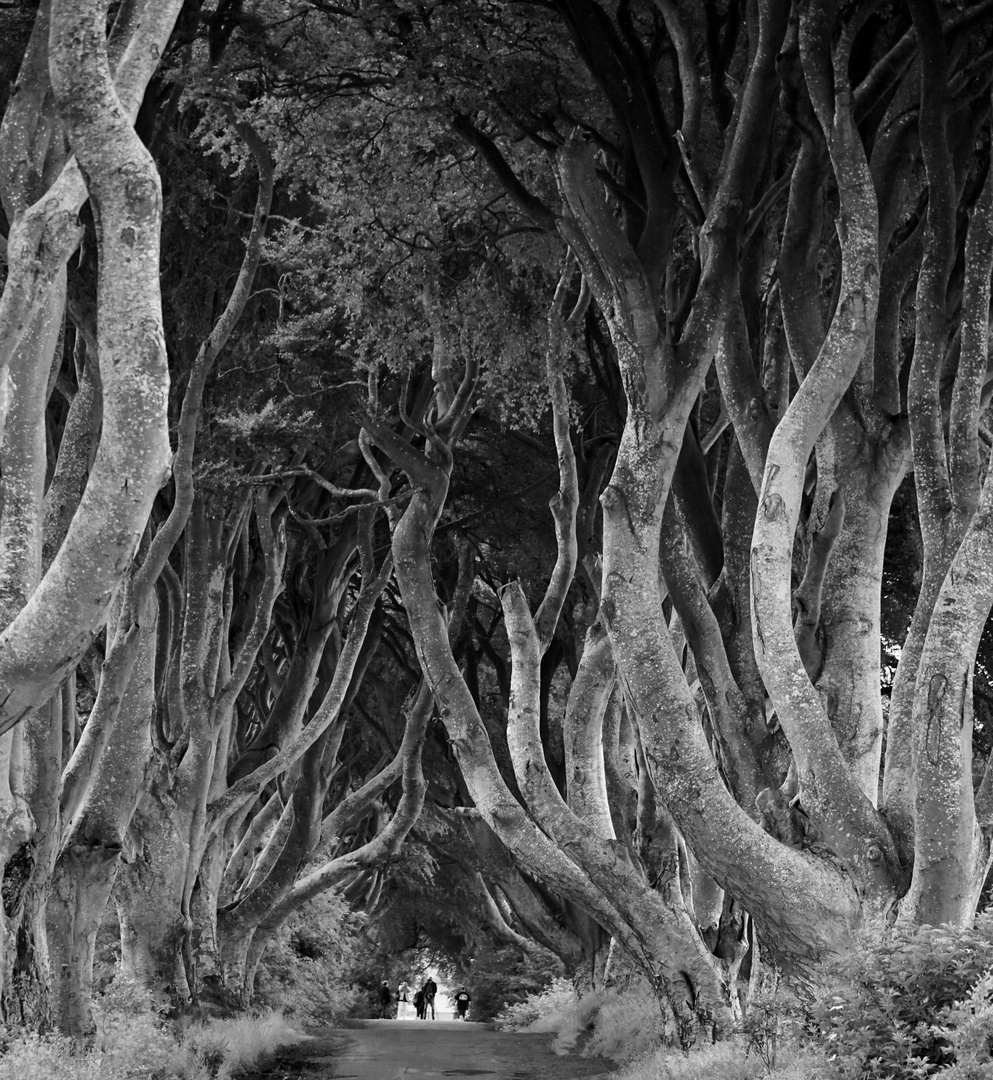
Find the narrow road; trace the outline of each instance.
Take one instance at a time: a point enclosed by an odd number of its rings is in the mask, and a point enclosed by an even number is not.
[[[512,1033],[493,1030],[484,1025],[454,1021],[372,1020],[347,1029],[322,1032],[310,1043],[298,1048],[267,1071],[260,1073],[257,1080],[402,1080],[441,1080],[445,1078],[479,1078],[483,1080],[591,1080],[595,1077],[606,1077],[613,1067],[613,1062],[552,1053],[552,1036]]]

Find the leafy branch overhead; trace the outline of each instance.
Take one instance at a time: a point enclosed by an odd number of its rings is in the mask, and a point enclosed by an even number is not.
[[[93,1031],[94,940],[111,908],[122,973],[185,1012],[217,991],[249,1005],[267,954],[283,964],[307,909],[354,921],[371,949],[515,950],[534,969],[550,954],[574,978],[599,985],[619,958],[646,981],[669,1036],[681,1045],[746,1027],[766,1039],[755,991],[765,972],[811,991],[832,961],[869,936],[876,961],[936,926],[971,927],[993,862],[989,618],[993,589],[989,326],[993,269],[992,0],[911,0],[906,5],[778,0],[426,0],[188,0],[184,3],[43,0],[34,11],[1,9],[0,151],[4,284],[0,302],[0,844],[4,866],[0,1018],[85,1036]],[[981,986],[934,1038],[968,1040],[984,1008]],[[430,918],[428,896],[445,887],[453,902]]]

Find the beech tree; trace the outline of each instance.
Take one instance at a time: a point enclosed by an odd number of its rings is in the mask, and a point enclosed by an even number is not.
[[[498,112],[451,94],[452,121],[529,220],[562,238],[572,251],[607,329],[625,397],[623,433],[603,496],[603,559],[597,622],[607,639],[648,778],[696,864],[746,909],[770,954],[796,974],[896,907],[904,920],[969,921],[990,863],[971,768],[972,667],[991,598],[983,584],[980,422],[988,354],[988,78],[975,67],[985,42],[987,6],[977,3],[946,17],[936,4],[912,4],[913,21],[860,8],[757,3],[744,21],[731,9],[565,3],[545,7],[537,20],[557,15],[601,96],[603,114],[586,100],[547,113],[505,93]],[[582,829],[558,807],[535,727],[536,664],[574,564],[565,494],[554,506],[564,563],[534,615],[513,585],[503,593],[514,661],[511,719],[520,792],[542,828],[537,831],[487,763],[486,730],[439,630],[429,541],[443,509],[461,403],[471,398],[476,360],[468,356],[434,372],[436,397],[413,452],[373,421],[369,433],[411,480],[410,503],[393,533],[397,572],[422,665],[442,706],[477,808],[534,872],[579,897],[636,955],[670,994],[678,972],[690,973],[697,1005],[716,1002],[727,974],[697,951],[636,945],[630,933],[643,919],[621,904],[623,874],[606,871],[589,808]],[[895,490],[912,467],[921,508],[925,579],[901,658],[889,717],[884,719],[879,688],[879,616],[887,518]],[[550,160],[559,199],[539,198],[513,170],[521,156],[510,135],[532,137]],[[676,895],[665,925],[684,928],[688,910]],[[969,229],[954,228],[956,208],[969,212]],[[741,91],[726,98],[727,75]],[[593,664],[594,632],[583,660]]]
[[[166,420],[168,381],[159,284],[160,182],[153,161],[133,130],[134,117],[175,22],[180,3],[129,5],[106,34],[107,4],[41,4],[3,124],[3,200],[9,224],[6,279],[0,304],[3,494],[2,589],[3,779],[5,880],[9,882],[5,909],[2,993],[7,1017],[36,1021],[30,986],[47,981],[43,931],[46,890],[30,887],[35,852],[49,859],[64,731],[72,711],[71,688],[62,689],[106,619],[108,607],[141,538],[156,493],[168,474],[170,456]],[[95,225],[96,288],[95,329],[66,426],[59,465],[47,488],[46,406],[61,364],[67,262],[81,240],[78,213],[88,198]]]
[[[993,3],[909,0],[907,6],[753,0],[410,4],[361,0],[346,8],[302,0],[266,0],[232,20],[198,4],[121,5],[108,34],[106,3],[42,2],[0,130],[0,191],[10,232],[0,318],[0,799],[4,815],[4,1015],[43,1024],[52,963],[58,969],[57,1022],[86,1031],[94,934],[109,895],[120,913],[124,969],[186,1006],[212,981],[248,1001],[263,948],[300,903],[332,886],[372,907],[425,798],[424,741],[444,747],[448,809],[477,847],[480,908],[502,941],[537,939],[597,983],[621,950],[652,981],[680,1039],[733,1014],[745,955],[809,980],[819,960],[886,921],[969,923],[990,868],[991,769],[974,767],[974,670],[990,608],[988,380],[993,226],[989,64]],[[216,153],[224,180],[182,183],[183,141],[195,127],[199,153]],[[147,143],[176,174],[164,226],[157,169],[133,124],[143,102]],[[888,596],[887,559],[919,559],[919,588]],[[884,700],[880,649],[885,606],[894,674]],[[171,76],[145,92],[172,35]],[[380,694],[386,678],[411,692],[404,710]],[[198,252],[189,238],[206,227],[226,239]]]
[[[247,978],[245,952],[260,922],[271,936],[294,905],[273,911],[318,846],[329,775],[344,729],[339,717],[389,565],[375,566],[364,534],[345,528],[310,588],[316,626],[284,634],[285,662],[275,649],[260,660],[284,581],[287,512],[307,522],[292,547],[304,562],[323,499],[376,497],[375,490],[339,488],[305,466],[260,477],[258,463],[279,464],[281,450],[256,447],[246,476],[203,487],[204,454],[194,457],[216,362],[250,303],[273,198],[275,164],[238,96],[219,94],[208,73],[189,85],[190,97],[178,114],[198,113],[229,164],[242,158],[258,179],[254,210],[235,247],[240,265],[207,268],[227,280],[199,323],[176,313],[189,294],[172,284],[197,260],[158,250],[161,209],[157,173],[132,127],[143,93],[172,28],[162,9],[123,8],[108,40],[100,4],[70,16],[42,5],[4,121],[11,260],[3,299],[16,318],[37,307],[36,330],[14,351],[4,466],[6,543],[12,635],[21,605],[39,603],[48,636],[23,646],[33,683],[8,681],[8,702],[54,698],[25,721],[11,713],[5,741],[5,914],[9,921],[3,1000],[6,1019],[42,1027],[52,1022],[77,1036],[89,1033],[94,941],[111,892],[120,913],[123,969],[153,990],[194,1005],[203,980],[225,968],[246,998],[266,935],[261,933]],[[86,230],[73,228],[61,256],[43,231],[38,256],[20,240],[33,215],[43,226],[71,195],[74,216],[89,194],[96,229],[72,270],[68,349],[59,334],[66,291],[62,264]],[[339,853],[353,864],[381,859],[402,839],[419,806],[418,729],[413,723],[396,762],[381,773],[380,789],[400,780],[407,795],[385,836],[368,838],[364,850]],[[149,523],[152,501],[168,475],[151,452],[166,452],[167,389],[159,272],[170,300],[169,336],[180,376],[170,480]],[[244,946],[222,965],[217,928],[219,896],[233,851]],[[64,111],[71,145],[95,156],[86,187],[58,154],[62,139],[52,111],[48,67],[57,93],[72,99]],[[235,708],[259,663],[270,673],[271,688],[251,707]],[[44,607],[42,569],[63,575],[56,607]],[[245,920],[246,878],[267,885],[252,919]],[[108,48],[116,68],[130,116],[122,115],[105,67]],[[252,731],[261,713],[268,753],[251,756]],[[61,87],[55,61],[89,83]],[[266,835],[273,811],[292,827]],[[64,53],[68,43],[86,51],[86,67]],[[347,802],[353,815],[373,796],[365,792]],[[123,214],[141,196],[137,226]],[[182,229],[169,222],[166,237],[183,244]],[[312,483],[318,499],[289,489]],[[356,598],[349,587],[358,572],[364,583]],[[46,273],[56,281],[50,295],[41,290]],[[56,383],[67,407],[49,401]],[[317,742],[302,772],[295,762]],[[158,352],[140,347],[150,331]],[[73,653],[51,653],[71,639]],[[132,73],[134,49],[145,66]],[[171,42],[183,46],[188,25]],[[171,206],[183,205],[172,184]]]

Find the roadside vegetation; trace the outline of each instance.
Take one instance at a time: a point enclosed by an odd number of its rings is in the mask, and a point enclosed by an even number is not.
[[[302,1042],[309,1038],[279,1013],[267,1010],[246,1016],[197,1022],[180,1032],[150,1006],[140,1012],[114,1007],[102,1014],[101,1030],[93,1046],[85,1050],[67,1036],[26,1033],[9,1041],[0,1060],[1,1080],[231,1080],[263,1065],[282,1049]]]
[[[376,1011],[376,987],[467,984],[476,1022],[507,1014],[554,1031],[561,1049],[615,1058],[632,1076],[749,1074],[964,1079],[988,1075],[992,987],[989,921],[993,857],[993,0],[0,0],[0,1069],[3,1077],[233,1077],[282,1040]]]
[[[122,973],[116,948],[100,948],[96,972],[96,1032],[88,1045],[58,1033],[10,1032],[0,1045],[0,1080],[231,1080],[256,1072],[288,1048],[309,1041],[309,1028],[334,1026],[362,1000],[362,991],[353,981],[368,961],[361,920],[348,917],[347,907],[338,895],[324,894],[304,907],[282,927],[269,949],[258,976],[257,1004],[246,1011],[218,985],[202,996],[196,1014],[175,1010],[167,994],[155,995]],[[115,937],[111,926],[106,936]]]
[[[553,1035],[556,1053],[599,1058],[617,1068],[616,1080],[752,1080],[768,1076],[777,1080],[993,1080],[993,913],[983,912],[972,929],[896,926],[882,941],[866,942],[817,972],[816,989],[788,984],[769,969],[754,972],[742,992],[743,1013],[729,1030],[677,1030],[645,979],[638,972],[607,979],[607,987],[582,993],[542,955],[518,956],[497,948],[477,956],[397,949],[392,960],[399,971],[438,969],[447,982],[466,982],[473,997],[473,1021],[494,1020],[503,1030]],[[340,919],[339,899],[327,895],[301,911],[273,947],[260,977],[259,1007],[241,1012],[220,997],[202,1005],[200,1020],[177,1014],[118,971],[106,971],[98,1002],[96,1035],[88,1048],[65,1036],[28,1033],[7,1038],[0,1054],[0,1080],[232,1080],[257,1073],[287,1048],[306,1043],[315,1029],[367,1015],[388,942],[361,920]]]
[[[983,913],[973,929],[962,931],[947,926],[894,929],[882,943],[866,944],[821,970],[817,991],[801,991],[768,977],[756,978],[745,995],[744,1013],[719,1042],[701,1033],[687,1051],[660,1011],[657,999],[643,979],[579,997],[566,980],[556,980],[541,992],[505,1009],[496,1020],[506,1030],[555,1033],[555,1050],[611,1059],[621,1065],[616,1080],[752,1080],[763,1076],[784,1080],[909,1080],[938,1076],[945,1080],[991,1080],[993,1067],[993,916]]]

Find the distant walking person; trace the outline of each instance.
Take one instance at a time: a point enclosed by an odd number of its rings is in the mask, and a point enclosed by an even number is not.
[[[388,981],[383,979],[379,990],[380,1018],[390,1018],[389,1014],[392,997]]]
[[[409,1002],[409,986],[406,980],[401,980],[397,988],[397,1018],[402,1019],[405,1011],[404,1006]]]
[[[469,994],[464,986],[458,989],[455,996],[455,1000],[457,1012],[457,1018],[464,1021],[471,999]]]
[[[417,1019],[425,1019],[425,998],[424,989],[419,989],[414,996],[414,1004]]]
[[[432,978],[429,977],[423,986],[424,1002],[424,1017],[426,1020],[428,1010],[430,1010],[432,1020],[436,1019],[435,1008],[435,999],[437,992],[437,985]]]

